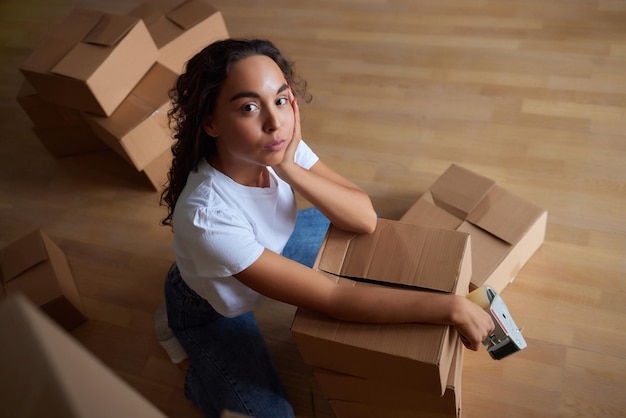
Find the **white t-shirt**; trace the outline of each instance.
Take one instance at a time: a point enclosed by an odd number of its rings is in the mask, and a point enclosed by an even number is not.
[[[262,295],[244,285],[233,276],[249,267],[260,257],[265,248],[280,254],[294,229],[297,212],[295,197],[290,185],[284,181],[269,167],[270,187],[262,188],[241,185],[203,161],[199,164],[198,171],[190,173],[186,185],[177,201],[173,216],[174,232],[173,246],[176,256],[176,263],[186,284],[209,302],[216,311],[227,317],[234,317],[254,309],[265,299]],[[301,140],[295,156],[296,163],[309,170],[318,160],[318,156]]]

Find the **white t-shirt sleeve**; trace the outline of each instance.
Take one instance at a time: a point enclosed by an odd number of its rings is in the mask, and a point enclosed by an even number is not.
[[[304,140],[301,140],[296,151],[294,161],[299,165],[307,170],[311,168],[319,159],[319,158],[305,142]]]
[[[246,222],[239,219],[223,210],[199,209],[194,214],[193,223],[195,231],[188,236],[187,249],[194,260],[197,275],[207,277],[223,277],[232,276],[247,268],[257,260],[264,251],[264,247],[257,241],[251,228]]]

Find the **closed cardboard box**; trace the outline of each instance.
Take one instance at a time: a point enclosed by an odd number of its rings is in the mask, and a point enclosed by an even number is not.
[[[380,381],[360,378],[321,369],[315,369],[314,375],[330,405],[337,405],[336,413],[338,418],[346,416],[368,416],[356,414],[357,410],[369,409],[385,412],[379,416],[397,417],[395,411],[403,411],[411,416],[423,416],[420,414],[431,414],[435,416],[453,418],[460,416],[461,404],[461,387],[464,347],[458,340],[446,386],[443,396],[423,391],[409,385],[403,385],[393,381]],[[349,407],[356,411],[351,414],[340,413]]]
[[[441,396],[445,389],[458,335],[453,327],[427,324],[369,324],[338,321],[321,314],[298,308],[290,330],[306,364],[319,368],[372,380],[390,380]],[[410,290],[421,289],[463,295],[467,294],[471,272],[470,238],[467,233],[429,228],[379,218],[376,232],[368,235],[358,235],[340,230],[331,225],[320,250],[314,267],[344,286],[400,286]]]
[[[488,284],[499,293],[514,279],[520,270],[544,242],[548,211],[506,190],[490,179],[457,165],[453,164],[443,173],[423,196],[418,199],[400,219],[403,222],[465,232],[472,236],[472,274],[470,290]]]
[[[443,396],[421,391],[410,385],[402,385],[397,382],[379,382],[341,374],[319,369],[315,370],[315,377],[338,418],[397,417],[423,417],[456,418],[461,416],[461,386],[463,363],[463,344],[458,341],[447,382]]]
[[[111,116],[107,117],[85,114],[85,119],[91,128],[99,138],[121,156],[133,165],[138,171],[142,171],[169,149],[173,143],[167,115],[171,105],[168,93],[175,83],[177,75],[157,62],[139,82],[125,100]]]
[[[0,251],[1,279],[4,288],[4,292],[7,296],[16,293],[23,293],[33,303],[40,308],[63,327],[70,330],[81,324],[86,320],[84,313],[83,304],[66,257],[60,248],[41,230],[37,230],[15,241]]]
[[[168,0],[159,2],[142,3],[130,12],[130,15],[143,19],[158,48],[159,53],[157,61],[178,74],[182,74],[187,61],[206,46],[218,40],[229,38],[228,32],[222,14],[203,0]]]
[[[89,418],[129,417],[138,418],[165,418],[162,413],[82,346],[70,335],[45,316],[22,294],[16,292],[0,302],[0,388],[0,415],[4,418],[33,418],[44,417]]]
[[[24,76],[45,99],[64,106],[105,116],[110,116],[154,63],[159,53],[144,23],[138,18],[130,16],[105,13],[83,9],[75,9],[70,15],[46,34],[29,57],[23,63],[20,68]]]

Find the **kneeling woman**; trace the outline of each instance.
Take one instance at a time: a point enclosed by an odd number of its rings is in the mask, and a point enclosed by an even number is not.
[[[228,39],[211,44],[190,60],[171,93],[173,107],[170,116],[174,131],[173,161],[161,202],[169,209],[163,224],[172,226],[176,261],[166,278],[165,293],[169,324],[190,358],[185,385],[185,394],[208,417],[218,417],[224,409],[256,417],[293,417],[293,412],[252,313],[266,297],[326,314],[341,320],[380,323],[422,322],[453,325],[465,337],[468,348],[476,349],[493,328],[492,320],[481,308],[462,297],[382,288],[339,286],[309,267],[281,255],[295,225],[297,212],[294,189],[305,198],[336,226],[349,231],[366,234],[375,230],[376,216],[369,198],[360,188],[324,164],[301,138],[298,97],[305,97],[305,84],[296,77],[292,65],[270,41]]]

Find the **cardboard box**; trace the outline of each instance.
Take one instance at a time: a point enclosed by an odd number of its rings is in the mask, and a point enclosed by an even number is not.
[[[81,9],[76,9],[65,19],[46,34],[32,53],[21,66],[20,70],[26,78],[46,100],[68,107],[106,116],[110,116],[154,63],[159,53],[144,23],[139,18]]]
[[[139,171],[144,170],[151,162],[159,157],[170,148],[173,143],[167,115],[171,105],[168,93],[175,83],[177,76],[174,72],[157,63],[148,72],[132,90],[130,94],[110,117],[105,117],[85,114],[85,119],[91,128],[99,138],[121,156],[128,161]]]
[[[143,19],[159,50],[157,61],[179,75],[183,72],[187,61],[206,46],[218,40],[229,38],[228,32],[222,14],[203,0],[167,0],[158,5],[153,2],[141,4],[131,11],[130,15]]]
[[[108,146],[102,142],[86,124],[63,127],[46,127],[34,126],[32,129],[39,140],[50,154],[56,158],[59,158],[108,150]]]
[[[167,175],[171,166],[173,157],[171,149],[168,149],[144,168],[143,172],[156,191],[161,191],[163,187],[168,181]]]
[[[440,395],[444,392],[458,336],[455,329],[450,326],[426,324],[374,324],[343,322],[299,308],[296,312],[291,328],[294,339],[305,362],[314,367],[373,380],[389,380]],[[339,285],[358,286],[375,286],[388,285],[466,295],[471,274],[470,236],[466,233],[422,227],[379,218],[376,231],[369,235],[358,235],[342,231],[331,225],[319,253],[314,267],[338,281]],[[362,277],[369,282],[361,282]]]
[[[0,388],[0,415],[6,418],[49,417],[85,418],[114,417],[165,418],[162,413],[63,330],[45,316],[23,294],[15,293],[0,302]]]
[[[80,125],[86,126],[80,111],[53,103],[45,100],[27,80],[24,80],[16,97],[17,101],[33,123],[35,125],[41,127],[54,127],[58,128],[65,127],[74,127]]]
[[[80,154],[102,151],[109,149],[90,129],[83,118],[80,111],[62,106],[57,105],[46,100],[38,93],[30,83],[24,80],[16,97],[17,101],[34,124],[33,131],[49,153],[58,158]]]
[[[83,305],[74,280],[70,267],[64,253],[42,230],[37,230],[17,240],[0,251],[1,281],[4,287],[4,291],[7,296],[17,293],[23,293],[35,304],[66,329],[71,330],[85,321]]]
[[[470,290],[488,284],[499,293],[514,279],[520,270],[542,244],[544,240],[547,220],[546,210],[502,188],[492,180],[457,165],[452,164],[421,198],[399,219],[404,222],[465,232],[472,236],[472,275]]]
[[[335,414],[336,418],[379,418],[383,417],[398,418],[460,418],[461,415],[450,415],[446,413],[442,413],[423,411],[416,408],[387,407],[371,405],[362,403],[345,401],[328,401],[331,408]]]
[[[314,370],[314,375],[330,405],[337,404],[340,411],[348,406],[362,405],[364,409],[384,410],[389,412],[378,416],[398,416],[391,411],[400,410],[413,411],[413,416],[418,412],[453,418],[460,416],[461,404],[461,387],[464,347],[460,340],[458,340],[446,386],[443,396],[422,391],[412,386],[402,385],[395,382],[370,380],[320,369]],[[337,412],[338,418],[344,416]]]

